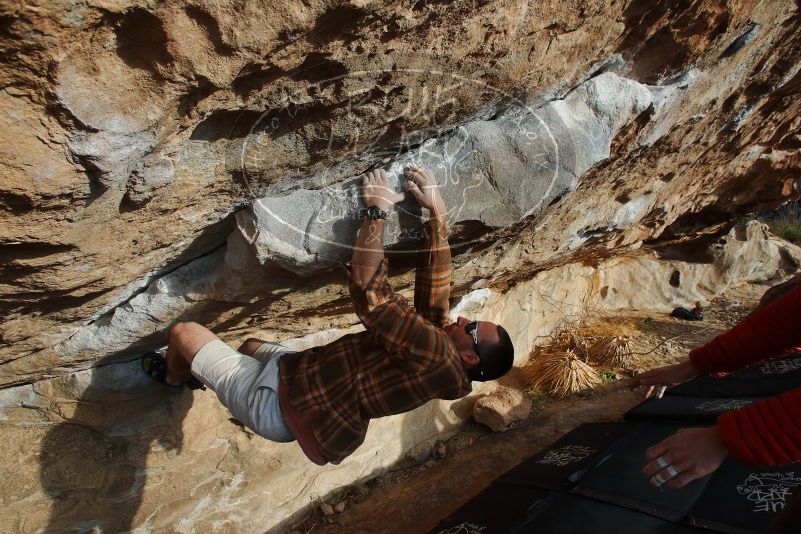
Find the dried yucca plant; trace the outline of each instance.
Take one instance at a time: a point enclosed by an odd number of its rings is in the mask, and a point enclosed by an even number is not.
[[[590,343],[587,339],[569,330],[562,330],[549,336],[545,343],[535,349],[539,355],[559,352],[572,351],[582,358],[586,359]]]
[[[628,338],[619,336],[608,336],[600,339],[589,348],[588,353],[589,359],[594,363],[614,367],[624,367],[631,366],[634,362],[634,357],[629,343]]]
[[[587,351],[589,347],[589,343],[587,339],[571,331],[564,330],[557,334],[554,339],[554,345],[558,346],[563,351],[570,350],[582,356],[586,355]]]
[[[562,398],[574,393],[599,385],[601,380],[595,370],[583,361],[571,350],[540,355],[521,368],[521,375],[524,381],[532,388],[555,397]]]

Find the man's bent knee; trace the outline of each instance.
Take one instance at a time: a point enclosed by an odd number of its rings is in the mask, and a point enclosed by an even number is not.
[[[182,337],[187,328],[188,323],[178,322],[171,326],[169,330],[170,340],[174,339],[176,340],[180,337]]]
[[[170,328],[170,342],[187,361],[191,362],[197,352],[206,344],[219,338],[209,330],[198,323],[190,322],[178,322]]]

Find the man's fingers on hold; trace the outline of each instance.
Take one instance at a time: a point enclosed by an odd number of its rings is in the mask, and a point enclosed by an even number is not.
[[[409,171],[408,174],[411,179],[418,185],[420,185],[425,182],[425,180],[422,174],[421,174],[417,171]]]

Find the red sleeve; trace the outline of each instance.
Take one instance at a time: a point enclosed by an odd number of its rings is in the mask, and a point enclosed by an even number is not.
[[[722,441],[733,457],[743,463],[753,465],[774,465],[801,462],[801,388],[797,388],[780,396],[774,397],[722,415],[718,419],[718,428]]]
[[[764,308],[753,313],[732,329],[718,336],[706,344],[690,352],[689,356],[695,368],[702,374],[734,371],[755,363],[793,351],[801,342],[801,285]]]

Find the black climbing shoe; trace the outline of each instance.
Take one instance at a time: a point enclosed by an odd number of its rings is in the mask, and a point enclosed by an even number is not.
[[[141,366],[145,373],[153,379],[165,385],[171,390],[178,391],[182,390],[184,386],[192,390],[205,390],[206,386],[204,385],[193,376],[182,384],[178,385],[168,384],[166,381],[166,363],[164,357],[159,353],[151,351],[143,355],[141,359]]]

